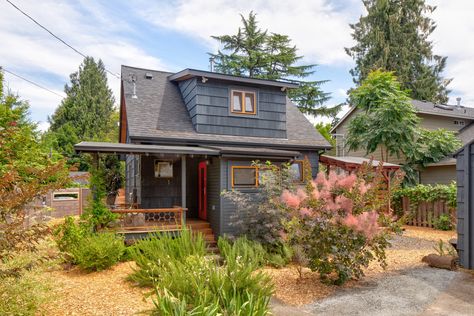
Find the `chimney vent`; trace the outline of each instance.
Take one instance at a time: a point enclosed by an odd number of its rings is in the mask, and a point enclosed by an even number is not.
[[[456,99],[457,103],[457,106],[460,107],[461,105],[461,97],[457,97]]]

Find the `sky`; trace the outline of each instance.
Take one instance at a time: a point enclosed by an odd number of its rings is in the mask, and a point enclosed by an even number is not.
[[[240,13],[245,15],[252,10],[256,13],[261,27],[272,32],[288,35],[304,57],[302,63],[317,64],[316,73],[309,80],[330,80],[321,88],[333,96],[326,106],[338,104],[346,101],[346,91],[353,86],[349,71],[354,65],[353,60],[345,53],[344,48],[354,45],[349,24],[354,23],[365,13],[361,0],[195,0],[179,1],[119,0],[111,1],[73,0],[56,1],[50,0],[10,0],[16,5],[64,40],[83,53],[103,61],[107,69],[118,74],[122,65],[177,72],[185,68],[209,69],[208,52],[216,52],[219,47],[211,35],[235,34],[240,24]],[[30,103],[31,117],[43,131],[48,128],[47,119],[61,102],[64,87],[69,81],[69,75],[77,70],[83,58],[28,19],[4,0],[0,0],[0,66],[52,90],[55,94],[39,88],[5,72],[6,86]],[[456,97],[461,97],[463,106],[474,106],[474,93],[471,76],[474,71],[474,43],[471,39],[474,32],[474,0],[427,0],[429,4],[436,5],[437,9],[431,16],[438,26],[430,38],[434,44],[434,53],[449,57],[444,77],[453,78],[449,103],[455,103]],[[118,104],[120,79],[108,74],[108,81]],[[323,118],[312,118],[314,123]]]

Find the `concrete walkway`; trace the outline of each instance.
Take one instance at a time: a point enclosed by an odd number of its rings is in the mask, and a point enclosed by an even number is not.
[[[275,300],[272,301],[274,315],[288,316],[297,315],[362,315],[366,316],[403,315],[474,315],[474,275],[463,272],[455,272],[425,267],[413,269],[404,270],[369,281],[362,281],[358,287],[344,290],[333,296],[301,307],[293,307],[287,306]]]

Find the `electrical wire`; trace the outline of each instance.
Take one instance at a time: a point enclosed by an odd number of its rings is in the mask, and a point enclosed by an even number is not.
[[[24,77],[6,69],[5,68],[0,66],[0,71],[2,71],[2,70],[8,73],[25,81],[37,87],[47,91],[56,95],[62,98],[65,98],[65,96],[55,92],[41,85]]]
[[[6,0],[7,4],[8,3],[24,15],[38,26],[47,32],[52,36],[65,45],[81,56],[85,58],[88,57],[61,38],[48,29],[40,23],[37,21],[27,13],[21,9],[16,5],[9,0]],[[120,76],[110,71],[106,68],[104,67],[105,71],[119,79],[120,79]]]

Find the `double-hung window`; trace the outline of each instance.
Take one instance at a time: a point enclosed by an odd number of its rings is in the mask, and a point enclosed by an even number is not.
[[[232,90],[231,93],[231,112],[235,114],[241,114],[254,115],[257,113],[256,104],[256,93],[252,91]]]

